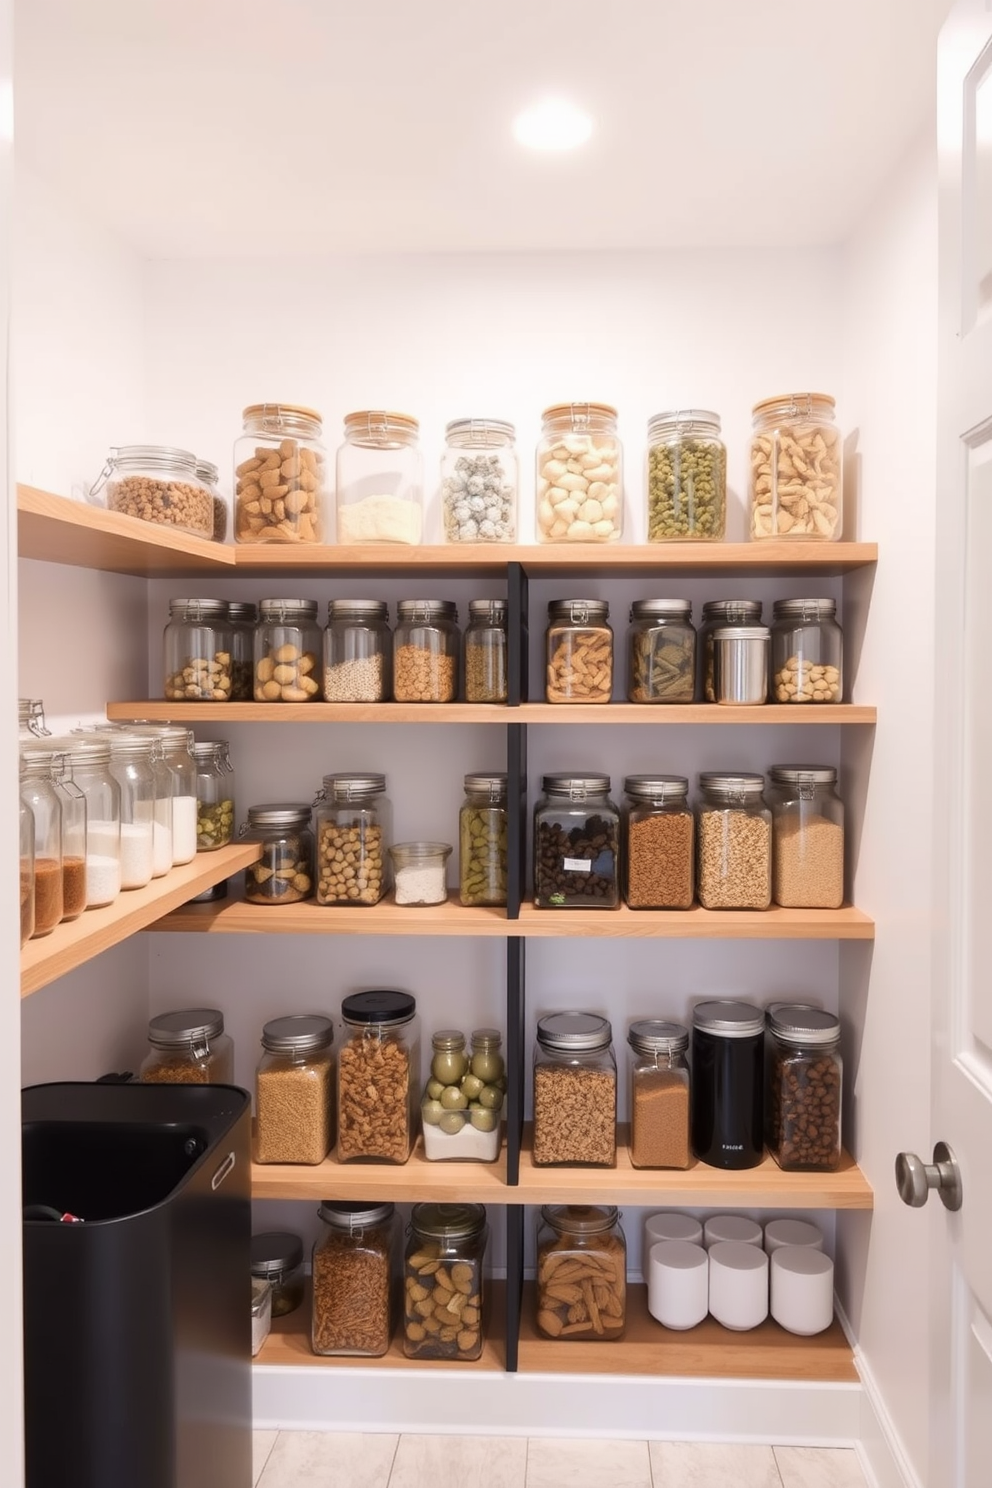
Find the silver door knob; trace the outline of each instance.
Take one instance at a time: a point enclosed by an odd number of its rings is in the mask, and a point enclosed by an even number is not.
[[[962,1203],[962,1188],[960,1170],[953,1153],[946,1143],[937,1142],[934,1147],[932,1164],[926,1164],[917,1154],[904,1152],[897,1155],[895,1162],[895,1177],[900,1198],[910,1207],[921,1207],[926,1204],[930,1191],[936,1189],[945,1207],[951,1211],[959,1210]]]

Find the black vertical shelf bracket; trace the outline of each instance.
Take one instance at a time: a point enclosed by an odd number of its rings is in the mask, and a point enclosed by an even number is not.
[[[505,1212],[507,1261],[506,1298],[506,1349],[505,1368],[507,1372],[518,1372],[519,1341],[523,1291],[524,1261],[524,1223],[525,1209],[523,1205],[506,1205]]]
[[[525,943],[523,937],[509,936],[506,942],[507,1006],[507,1064],[509,1075],[507,1085],[507,1186],[517,1186],[519,1182],[519,1167],[524,1117],[524,1089],[526,1064],[525,1035]]]

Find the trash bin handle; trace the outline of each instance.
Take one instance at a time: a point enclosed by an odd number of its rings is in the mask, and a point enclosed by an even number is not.
[[[212,1191],[216,1191],[234,1167],[236,1161],[235,1154],[232,1150],[226,1156],[213,1175],[211,1181],[211,1187]]]

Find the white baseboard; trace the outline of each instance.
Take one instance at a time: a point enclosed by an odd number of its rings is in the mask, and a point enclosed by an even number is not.
[[[860,1428],[856,1445],[863,1470],[871,1488],[926,1488],[908,1457],[899,1434],[891,1418],[871,1369],[853,1337],[852,1329],[840,1303],[835,1301],[838,1318],[852,1346],[856,1365],[862,1385]]]

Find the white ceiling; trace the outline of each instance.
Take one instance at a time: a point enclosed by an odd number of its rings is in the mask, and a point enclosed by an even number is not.
[[[86,204],[148,256],[291,255],[329,252],[645,248],[679,245],[816,245],[844,239],[910,141],[932,115],[936,34],[947,0],[479,0],[55,0],[16,0],[15,102],[17,151],[63,193]],[[511,120],[522,107],[548,92],[569,96],[597,119],[593,141],[576,154],[538,157],[512,140]]]

